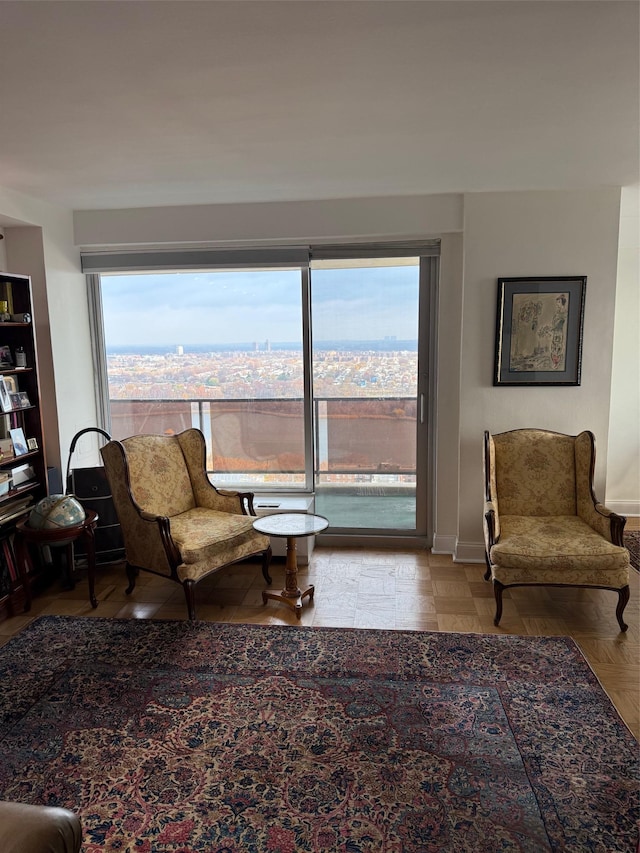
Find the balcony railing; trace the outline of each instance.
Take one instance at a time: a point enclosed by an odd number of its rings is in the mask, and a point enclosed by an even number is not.
[[[300,399],[168,400],[111,400],[112,435],[115,439],[141,433],[174,434],[193,426],[200,428],[207,438],[207,468],[216,485],[246,487],[256,491],[314,491],[316,511],[329,518],[333,527],[354,530],[391,530],[409,533],[416,528],[416,400],[407,397],[315,399],[315,437],[313,483],[306,483],[304,445],[304,401]]]
[[[222,400],[200,398],[187,400],[110,400],[112,437],[120,438],[139,433],[174,434],[192,426],[200,428],[207,438],[208,450],[207,466],[216,476],[264,478],[267,483],[277,477],[287,477],[295,485],[305,475],[304,402],[301,398],[283,399],[244,399]],[[336,478],[349,477],[352,482],[369,482],[372,476],[394,477],[401,482],[415,482],[416,464],[416,400],[408,397],[315,399],[315,482],[329,483]]]

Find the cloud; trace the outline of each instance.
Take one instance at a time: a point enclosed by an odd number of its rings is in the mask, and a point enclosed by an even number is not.
[[[302,312],[301,275],[299,270],[236,271],[172,273],[102,276],[102,299],[107,345],[135,345],[216,344],[264,341],[299,342],[302,338]],[[313,327],[315,340],[374,340],[393,335],[400,339],[415,339],[417,335],[417,309],[418,277],[417,268],[403,266],[341,270],[315,270],[311,275]]]

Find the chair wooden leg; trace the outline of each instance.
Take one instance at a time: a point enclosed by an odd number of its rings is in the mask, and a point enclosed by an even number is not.
[[[183,582],[183,585],[188,613],[188,617],[190,621],[195,621],[196,617],[195,610],[195,581],[188,579]]]
[[[498,626],[501,619],[502,613],[502,596],[504,585],[494,579],[493,583],[494,585],[494,593],[496,604],[496,611],[494,619],[494,625]]]
[[[125,591],[127,595],[131,594],[135,588],[138,569],[127,562],[126,565],[126,572],[129,583],[128,587]]]
[[[628,630],[628,625],[623,620],[623,612],[630,598],[630,589],[629,585],[627,585],[619,590],[618,591],[618,604],[616,610],[616,616],[620,626],[621,631],[624,632]]]
[[[270,585],[272,583],[272,579],[269,573],[269,567],[271,562],[272,556],[272,549],[270,545],[263,553],[262,569],[262,573],[266,583]]]
[[[491,566],[486,551],[485,553],[485,557],[486,571],[484,575],[484,580],[486,581],[490,580],[491,576]]]

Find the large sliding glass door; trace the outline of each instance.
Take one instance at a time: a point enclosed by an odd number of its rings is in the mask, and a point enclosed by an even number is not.
[[[329,519],[332,529],[411,532],[425,532],[417,513],[418,494],[424,483],[418,472],[420,352],[419,348],[421,281],[419,258],[384,258],[370,259],[330,260],[311,262],[312,369],[316,443],[315,488],[317,511]]]
[[[104,426],[116,439],[139,433],[173,433],[196,425],[207,437],[209,476],[217,486],[277,494],[315,493],[315,510],[329,518],[332,533],[422,536],[429,534],[429,372],[430,311],[437,275],[437,257],[402,251],[332,256],[329,250],[315,253],[306,263],[205,269],[110,272],[108,268],[89,276],[96,326],[98,372],[102,375]]]

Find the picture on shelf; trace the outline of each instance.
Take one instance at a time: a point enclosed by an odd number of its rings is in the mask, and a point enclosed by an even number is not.
[[[5,375],[4,378],[5,384],[9,393],[10,394],[18,392],[18,386],[17,381],[15,376],[11,375]]]
[[[0,376],[0,408],[3,413],[11,411],[13,407],[7,387],[5,383],[5,378],[2,376]]]
[[[17,392],[15,393],[10,393],[9,395],[11,402],[13,409],[28,408],[31,404],[27,392]],[[6,382],[6,376],[5,379]]]
[[[18,456],[28,453],[28,448],[23,429],[18,427],[10,430],[10,434],[14,449],[15,455]]]
[[[36,438],[28,438],[27,440],[27,444],[29,451],[37,451],[38,449],[38,443]]]
[[[0,463],[14,458],[15,454],[12,439],[9,437],[7,438],[0,439]]]
[[[13,359],[10,348],[6,345],[2,345],[0,348],[0,368],[9,368],[13,366]]]

